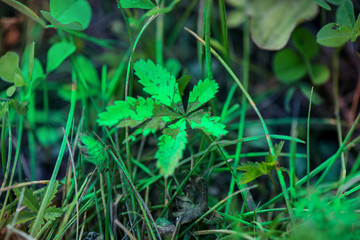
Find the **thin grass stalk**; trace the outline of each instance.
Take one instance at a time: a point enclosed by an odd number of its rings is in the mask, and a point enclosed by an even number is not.
[[[243,82],[246,92],[248,88],[249,77],[250,55],[250,24],[248,19],[246,19],[244,24],[243,31]],[[247,104],[246,98],[244,94],[242,94],[241,99],[241,110],[239,123],[238,130],[238,139],[242,139],[244,135],[245,123]],[[241,177],[241,173],[237,172],[236,168],[239,164],[241,151],[242,147],[242,142],[240,142],[236,145],[236,149],[234,163],[234,174],[239,180]],[[230,185],[228,196],[229,195],[233,194],[236,178],[232,178]],[[231,199],[229,199],[226,204],[225,211],[226,215],[229,211],[231,202]],[[243,198],[246,200],[245,196],[246,192],[242,192]],[[246,187],[246,183],[245,185],[240,187]],[[219,3],[224,1],[220,0]],[[226,36],[227,39],[227,33]]]
[[[349,141],[352,135],[356,128],[356,127],[360,120],[360,113],[355,120],[354,123],[349,131],[342,144],[338,149],[336,153],[329,158],[316,168],[312,171],[311,171],[309,175],[310,177],[311,178],[315,176],[325,169],[325,171],[324,172],[326,177],[326,174],[325,172],[329,170],[336,159],[338,159],[341,154],[345,148],[346,145]],[[258,207],[260,208],[257,209],[262,209],[276,202],[282,197],[283,193],[281,193],[276,196],[264,204]],[[298,187],[307,182],[308,180],[308,176],[305,176],[299,180],[296,184],[295,186]],[[318,181],[317,185],[323,180],[323,176],[322,175]],[[288,191],[291,189],[289,188],[286,190]]]
[[[44,198],[40,206],[39,211],[33,223],[30,233],[31,236],[35,236],[36,234],[39,230],[41,226],[42,220],[43,220],[46,208],[50,199],[50,190],[51,192],[55,182],[63,157],[66,147],[66,137],[69,135],[74,115],[75,108],[76,102],[76,91],[77,93],[76,81],[73,73],[71,96],[70,105],[70,109],[67,121],[65,130],[66,134],[63,138],[62,142],[56,163],[55,164],[54,170],[51,177],[50,182],[46,191],[44,195]]]
[[[211,47],[210,43],[211,37],[210,33],[211,29],[211,17],[213,2],[213,0],[205,0],[204,13],[204,31],[205,45],[204,43],[205,49],[205,57],[207,74],[207,78],[212,79],[214,79],[213,74],[212,68],[211,51],[210,49]]]
[[[6,172],[6,149],[5,151],[6,145],[5,146],[6,138],[6,126],[7,116],[7,112],[6,110],[2,117],[1,134],[1,152],[2,166],[3,176],[5,176]]]
[[[309,101],[309,105],[307,121],[307,129],[306,140],[307,164],[307,188],[309,188],[310,184],[310,124],[311,108],[312,102],[313,90],[313,86],[311,89]]]
[[[156,20],[156,38],[155,42],[156,46],[155,45],[156,56],[156,60],[157,64],[160,64],[163,68],[164,64],[163,53],[164,33],[164,15],[162,14],[158,16],[158,17]],[[165,7],[164,6],[164,1],[162,1],[160,5],[161,8]]]
[[[231,59],[229,47],[228,33],[227,28],[227,23],[226,12],[225,1],[223,0],[219,0],[219,7],[220,19],[221,35],[222,45],[224,49],[224,59],[227,63],[230,67],[231,65]]]
[[[262,126],[264,130],[266,139],[270,150],[270,154],[271,156],[275,156],[274,148],[271,140],[270,135],[264,120],[261,114],[256,105],[240,81],[235,74],[226,63],[219,55],[215,50],[211,48],[211,53],[215,56],[228,72],[230,75],[238,85],[245,96],[255,111],[259,118],[262,124]],[[277,159],[275,159],[276,166],[276,170],[279,180],[284,196],[285,201],[288,208],[289,214],[291,218],[292,220],[293,218],[293,213],[290,201],[288,192],[286,190],[286,186],[283,174],[282,173],[279,165]],[[192,34],[197,40],[203,44],[205,44],[204,40],[202,39],[189,29],[185,28],[188,32]]]

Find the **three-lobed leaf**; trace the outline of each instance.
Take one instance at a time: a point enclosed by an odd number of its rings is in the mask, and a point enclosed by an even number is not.
[[[197,85],[196,84],[191,92],[190,91],[187,112],[191,112],[197,109],[213,98],[217,92],[219,87],[215,80],[205,79],[204,81],[200,80]]]
[[[178,84],[174,76],[169,73],[166,69],[162,68],[159,64],[156,65],[151,61],[138,60],[134,65],[135,74],[140,78],[139,82],[144,86],[144,91],[150,94],[153,98],[157,100],[161,103],[175,110],[182,112],[184,111],[180,94]]]

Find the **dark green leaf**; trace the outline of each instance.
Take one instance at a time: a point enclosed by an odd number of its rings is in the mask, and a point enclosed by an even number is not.
[[[48,208],[50,205],[53,199],[54,199],[57,192],[58,187],[59,185],[58,181],[55,181],[53,186],[50,191],[49,194],[50,195],[48,199],[48,202],[45,203],[46,208]],[[41,196],[41,201],[45,200],[44,199],[44,196],[46,192],[48,187],[50,186],[48,184],[45,188],[44,186],[44,191],[42,195]]]
[[[275,72],[276,77],[284,83],[289,84],[293,83],[299,80],[306,75],[306,67],[304,63],[303,63],[295,52],[288,48],[285,48],[275,54],[273,64],[274,74]]]
[[[317,42],[322,45],[329,47],[338,47],[346,43],[351,38],[352,34],[352,30],[345,26],[333,23],[330,23],[321,28],[316,37],[317,37]]]
[[[345,0],[339,7],[336,12],[336,23],[347,27],[350,29],[352,29],[354,27],[355,21],[354,8],[351,0]]]
[[[197,85],[196,84],[191,92],[190,91],[187,111],[188,113],[193,111],[197,109],[214,97],[218,90],[218,84],[214,81],[216,80],[205,79],[204,81],[200,80]]]
[[[352,30],[351,37],[351,42],[353,42],[357,39],[360,34],[360,14],[359,14],[357,19]]]
[[[52,45],[47,54],[47,65],[46,70],[48,73],[54,70],[68,57],[76,50],[76,48],[74,44],[67,42],[59,42]]]
[[[62,213],[63,213],[62,209],[58,208],[57,208],[54,206],[50,207],[48,207],[45,212],[44,217],[44,219],[48,221],[51,220],[55,220],[57,218],[61,217]]]
[[[26,187],[24,187],[24,193],[23,197],[22,204],[27,207],[32,211],[36,213],[38,212],[40,206],[38,201],[36,197],[33,193],[33,191]],[[21,192],[21,190],[17,188],[14,188],[13,190],[15,194],[18,198],[20,198]]]
[[[84,77],[87,83],[89,83],[92,87],[99,88],[100,82],[98,74],[94,65],[91,61],[84,56],[83,55],[79,55],[76,59],[77,62],[79,67],[78,70]]]
[[[316,42],[315,38],[311,32],[304,28],[297,28],[293,33],[291,37],[291,39],[296,47],[303,56],[309,60],[316,56],[319,50],[319,47]]]
[[[165,69],[167,69],[170,73],[172,75],[176,77],[180,72],[181,68],[181,64],[180,63],[177,59],[172,58],[167,60],[166,59],[165,65]]]
[[[331,9],[330,5],[324,0],[314,0],[317,4],[326,10],[330,11]]]

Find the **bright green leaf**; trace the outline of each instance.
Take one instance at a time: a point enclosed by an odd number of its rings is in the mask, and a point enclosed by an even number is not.
[[[213,80],[205,79],[204,81],[200,80],[197,85],[196,84],[191,92],[190,91],[187,112],[191,112],[197,109],[214,97],[217,92],[219,87],[217,83]]]
[[[295,52],[288,48],[285,48],[275,54],[273,64],[273,69],[276,76],[276,77],[284,83],[289,84],[293,83],[299,80],[306,75],[306,67],[304,63],[303,63]]]
[[[62,133],[53,127],[41,126],[43,127],[38,127],[35,132],[35,133],[40,144],[44,146],[49,146],[56,143],[60,140]]]
[[[72,30],[83,30],[87,28],[90,22],[92,13],[91,8],[89,4],[86,0],[50,0],[50,13],[43,11],[41,12],[45,18],[55,26],[60,26],[58,27],[66,28]]]
[[[59,27],[62,28],[69,30],[72,30],[79,31],[83,30],[83,26],[78,22],[74,22],[66,23],[64,24],[60,22],[52,16],[50,12],[44,11],[42,10],[40,11],[44,18],[49,21],[52,25],[52,27],[57,28]]]
[[[217,137],[227,134],[227,132],[225,129],[225,125],[219,122],[220,121],[220,117],[211,117],[209,113],[205,113],[205,115],[203,111],[198,111],[194,113],[189,117],[188,116],[188,121],[192,129],[193,128],[198,128],[209,134],[213,135]]]
[[[350,40],[352,34],[352,30],[345,26],[333,23],[330,23],[321,28],[316,37],[319,44],[329,47],[338,47],[344,44],[349,40]]]
[[[99,118],[98,120],[99,125],[106,126],[113,126],[120,123],[121,120],[127,120],[131,119],[141,122],[153,116],[153,113],[155,102],[153,99],[149,98],[145,99],[141,97],[137,99],[128,96],[127,101],[115,101],[114,105],[108,106],[105,112],[99,114]]]
[[[117,1],[123,9],[124,8],[135,8],[146,9],[150,9],[155,7],[155,3],[154,5],[150,0],[117,0]]]
[[[174,172],[177,166],[179,161],[183,155],[183,151],[185,148],[187,142],[186,133],[186,122],[182,119],[165,129],[162,136],[160,136],[158,144],[159,148],[155,156],[157,160],[157,166],[160,170],[161,174],[166,177],[171,176]]]
[[[304,28],[297,28],[292,34],[291,39],[296,47],[301,53],[303,56],[309,60],[316,56],[319,50],[319,47],[316,42],[315,38],[311,32]]]
[[[13,84],[17,86],[21,86],[25,85],[25,81],[22,75],[21,71],[19,67],[19,55],[14,52],[8,52],[0,58],[0,78],[5,81],[11,83],[15,83]]]
[[[135,74],[140,78],[140,82],[144,87],[144,91],[150,94],[153,98],[157,100],[161,103],[175,110],[180,110],[178,111],[183,112],[182,102],[179,90],[178,85],[174,76],[170,74],[167,70],[163,69],[160,65],[156,65],[150,60],[146,61],[142,60],[138,60],[134,65]]]
[[[336,12],[336,23],[347,27],[350,29],[352,29],[355,23],[355,21],[354,8],[351,0],[345,0],[339,7]]]
[[[54,70],[68,57],[76,50],[76,48],[74,44],[66,42],[58,42],[51,46],[47,54],[47,65],[46,70],[48,73]]]
[[[258,162],[254,163],[252,162],[248,162],[243,164],[239,167],[236,169],[243,171],[240,181],[241,184],[245,184],[252,181],[261,176],[265,175],[269,175],[272,169],[274,169],[274,164],[272,163],[267,163],[263,162],[259,163]]]
[[[329,80],[330,76],[330,72],[328,68],[324,65],[320,64],[312,64],[311,67],[311,75],[312,83],[315,85],[321,85],[325,83]]]
[[[79,140],[79,146],[81,154],[83,155],[86,160],[92,163],[101,169],[105,169],[107,162],[108,164],[108,155],[106,151],[106,148],[102,142],[96,140],[92,137],[86,134],[81,134],[81,136]]]
[[[317,5],[315,4],[313,0],[299,0],[295,1],[283,0],[254,0],[247,2],[249,6],[247,10],[252,19],[251,22],[251,33],[253,41],[261,48],[272,50],[277,50],[283,48],[288,41],[293,30],[298,22],[312,19],[317,15],[318,9]]]

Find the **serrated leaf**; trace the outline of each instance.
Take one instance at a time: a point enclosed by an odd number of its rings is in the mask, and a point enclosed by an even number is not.
[[[107,154],[105,145],[100,141],[95,140],[94,138],[86,134],[81,134],[81,136],[79,140],[79,146],[81,154],[83,155],[86,160],[92,163],[102,170],[104,168],[105,168],[108,161],[108,154]]]
[[[117,0],[117,1],[123,9],[124,8],[135,8],[146,9],[150,9],[155,7],[155,3],[154,5],[150,0]]]
[[[67,42],[58,42],[51,46],[47,54],[47,63],[46,70],[48,73],[54,70],[68,57],[76,50],[76,48],[74,44]]]
[[[56,206],[52,206],[50,207],[49,207],[45,210],[44,219],[48,221],[51,220],[55,220],[57,218],[61,217],[62,213],[63,213],[62,209],[58,208],[54,207]]]
[[[53,186],[49,193],[50,197],[49,196],[48,201],[49,202],[45,203],[46,208],[48,208],[52,201],[54,199],[57,192],[58,187],[59,185],[58,181],[55,181]],[[44,189],[44,191],[42,195],[41,196],[41,201],[45,200],[44,199],[44,196],[46,192],[48,187],[50,186],[48,184]]]
[[[316,37],[318,43],[324,46],[331,47],[338,47],[344,44],[349,40],[351,39],[352,34],[352,30],[345,26],[343,26],[339,24],[334,23],[330,23],[321,28]]]
[[[187,112],[191,112],[197,109],[214,97],[217,92],[219,87],[215,80],[205,79],[204,81],[200,80],[197,85],[196,84],[191,92],[190,91]]]
[[[36,218],[37,213],[28,211],[20,211],[19,214],[15,223],[15,225],[22,224],[32,220]],[[6,221],[9,223],[11,223],[13,220],[14,216],[12,216]]]
[[[183,151],[187,142],[186,133],[186,123],[183,118],[177,122],[171,125],[163,131],[163,135],[160,136],[158,146],[159,148],[155,156],[157,160],[157,166],[160,170],[160,173],[165,177],[172,176],[177,166],[179,161],[183,155]]]
[[[112,126],[120,123],[121,120],[135,120],[140,123],[145,120],[153,116],[153,112],[155,104],[156,104],[154,100],[150,98],[145,99],[141,97],[137,98],[137,99],[128,96],[127,101],[115,101],[114,105],[108,106],[105,112],[100,113],[98,121],[99,125],[106,126]]]
[[[142,60],[138,60],[134,65],[135,74],[139,77],[140,81],[139,81],[144,87],[144,91],[150,94],[153,98],[157,100],[161,103],[175,110],[182,112],[184,111],[178,85],[174,76],[170,74],[167,70],[162,68],[159,64],[155,65],[151,60],[146,61]]]
[[[219,122],[220,121],[220,117],[211,117],[209,113],[205,113],[205,115],[203,111],[197,111],[189,117],[188,116],[188,121],[192,129],[193,128],[198,128],[209,134],[213,135],[217,137],[222,136],[220,135],[225,135],[228,131],[225,130],[225,125]]]
[[[261,176],[270,174],[271,170],[274,169],[274,165],[272,164],[267,163],[263,162],[261,163],[255,162],[257,163],[250,162],[246,162],[248,163],[243,164],[239,167],[236,169],[243,171],[240,181],[241,184],[245,184],[252,181]]]
[[[23,198],[22,204],[27,207],[32,211],[36,213],[37,212],[38,212],[40,206],[36,197],[30,189],[26,187],[23,188],[25,188]],[[20,189],[16,188],[12,190],[14,191],[14,192],[17,197],[20,198],[21,193]]]

